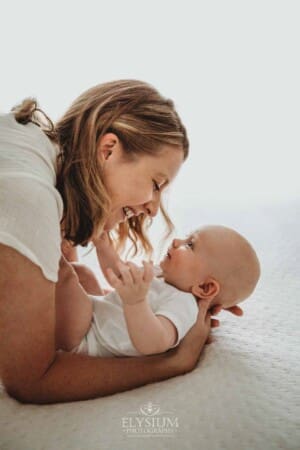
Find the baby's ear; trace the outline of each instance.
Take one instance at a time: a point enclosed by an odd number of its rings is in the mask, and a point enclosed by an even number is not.
[[[211,277],[209,277],[205,282],[199,285],[195,284],[192,288],[192,293],[197,297],[201,299],[208,299],[212,300],[213,299],[217,296],[220,291],[220,286],[218,281]]]

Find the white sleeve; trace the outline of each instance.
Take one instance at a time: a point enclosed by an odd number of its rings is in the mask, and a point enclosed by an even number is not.
[[[178,345],[181,340],[186,334],[196,321],[198,313],[198,307],[195,299],[192,294],[188,294],[183,292],[174,293],[174,295],[169,300],[160,306],[155,312],[156,315],[161,315],[167,317],[173,323],[177,330],[178,335],[176,343],[172,347],[172,348]]]
[[[60,255],[61,254],[60,247],[61,240],[60,231],[60,221],[62,210],[62,199],[55,187],[33,176],[27,176],[21,173],[9,174],[4,175],[0,173],[0,242],[15,249],[34,263],[40,267],[45,277],[51,281],[56,282],[58,278],[58,271]]]

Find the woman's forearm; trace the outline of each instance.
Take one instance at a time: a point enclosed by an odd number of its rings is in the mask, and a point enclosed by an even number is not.
[[[122,261],[115,249],[111,246],[105,245],[101,246],[97,246],[96,249],[97,258],[101,269],[107,281],[109,281],[107,278],[107,268],[111,268],[117,276],[120,276],[120,272],[118,266],[118,264],[122,262]]]
[[[147,355],[166,351],[170,346],[170,338],[167,333],[167,331],[156,315],[152,311],[147,301],[144,300],[138,303],[130,305],[124,303],[123,308],[128,330],[129,335],[134,346],[141,353]]]
[[[105,396],[135,388],[150,383],[161,381],[186,372],[190,369],[183,368],[179,358],[174,353],[170,352],[160,355],[131,358],[97,358],[86,355],[61,352],[57,352],[54,361],[42,378],[29,389],[16,397],[21,403],[47,404],[51,403],[79,401]]]

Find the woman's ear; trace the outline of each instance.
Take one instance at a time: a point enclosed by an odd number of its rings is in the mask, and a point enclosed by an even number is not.
[[[106,133],[101,137],[100,142],[98,148],[98,156],[99,160],[103,163],[108,160],[113,153],[121,151],[120,150],[120,142],[118,137],[113,133]]]
[[[205,282],[199,285],[195,284],[192,288],[192,293],[197,297],[201,299],[208,299],[212,300],[213,299],[219,294],[220,290],[220,285],[218,281],[211,277],[209,277]]]

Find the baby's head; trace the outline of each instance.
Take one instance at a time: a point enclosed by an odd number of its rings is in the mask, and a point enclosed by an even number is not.
[[[187,239],[174,239],[172,245],[169,249],[167,254],[160,264],[165,281],[186,292],[191,292],[198,298],[207,298],[211,300],[210,306],[220,304],[225,308],[238,304],[251,295],[258,281],[260,274],[260,265],[256,253],[248,241],[234,230],[223,226],[210,225],[193,232]]]

